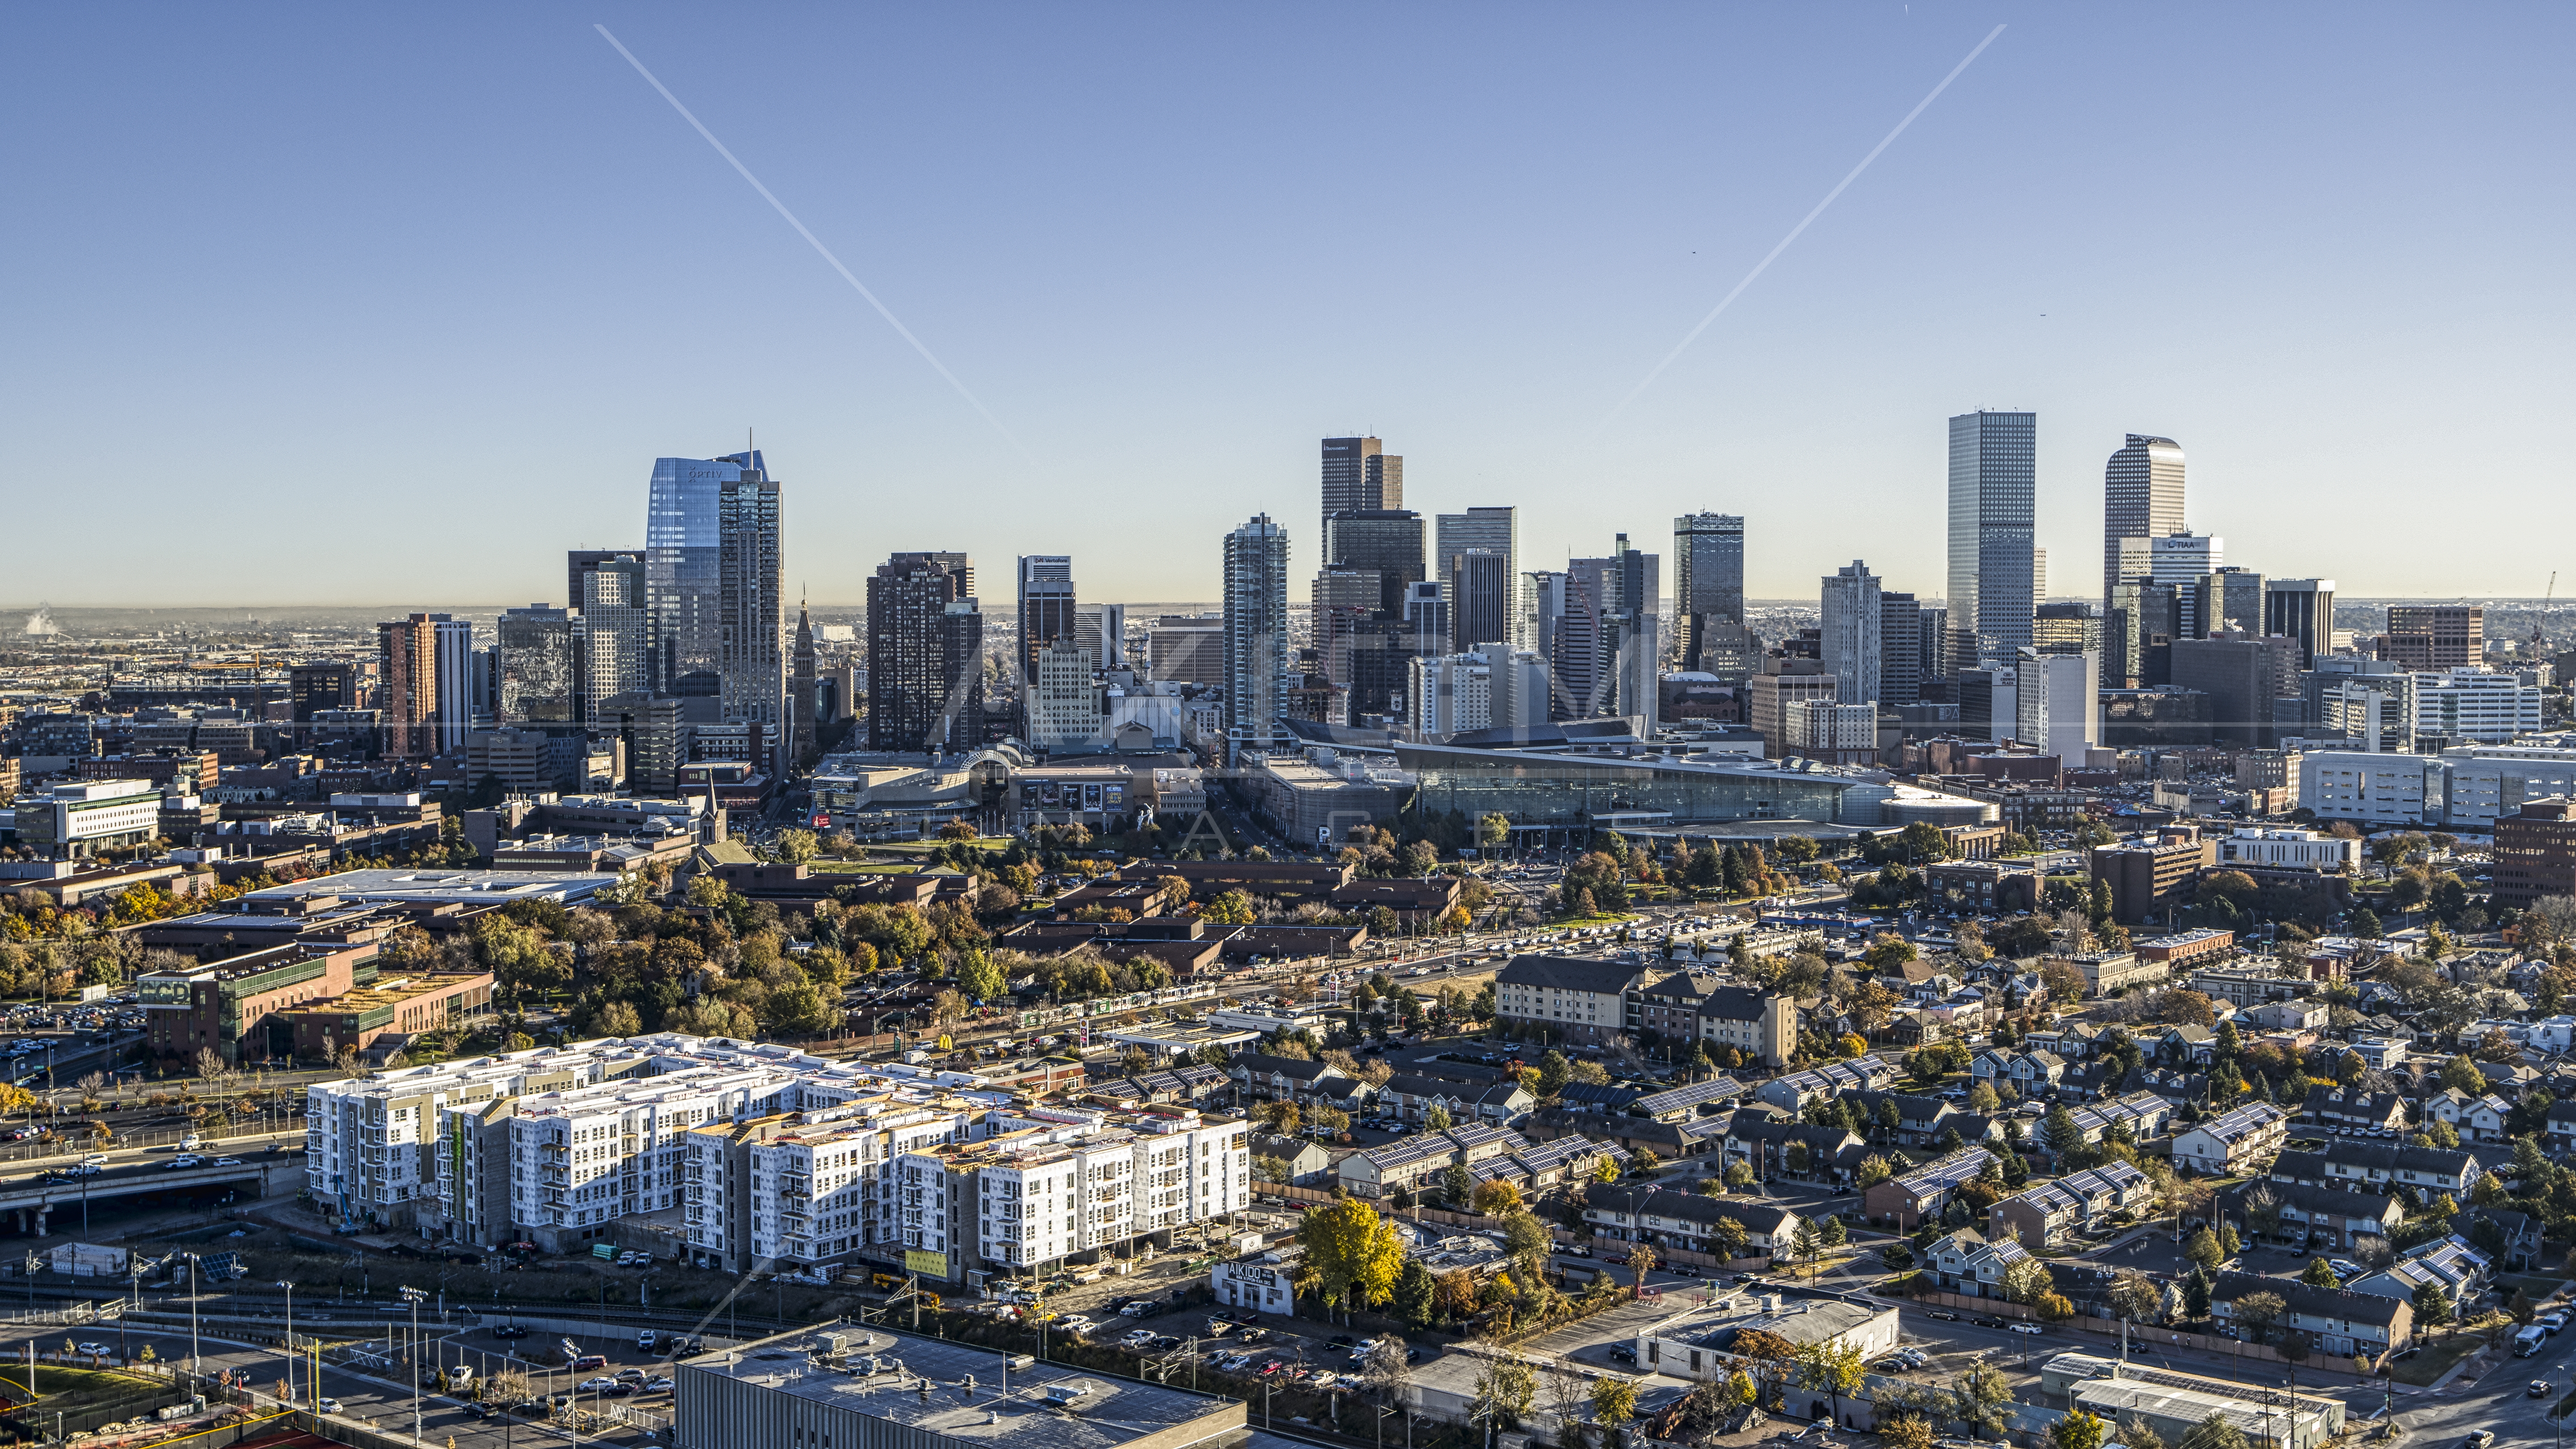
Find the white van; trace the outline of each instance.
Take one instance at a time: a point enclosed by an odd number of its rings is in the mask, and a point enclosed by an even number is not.
[[[2515,1357],[2524,1358],[2533,1356],[2545,1345],[2548,1335],[2546,1329],[2535,1323],[2518,1331],[2514,1337]]]

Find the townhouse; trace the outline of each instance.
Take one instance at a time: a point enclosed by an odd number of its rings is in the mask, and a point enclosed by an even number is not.
[[[2037,1049],[2022,1051],[2007,1049],[1989,1049],[1973,1057],[1970,1068],[1972,1078],[2000,1089],[2007,1083],[2022,1097],[2043,1093],[2056,1088],[2067,1072],[2068,1062],[2052,1051]]]
[[[1737,1113],[1727,1127],[1724,1150],[1727,1161],[1748,1163],[1763,1180],[1783,1177],[1844,1184],[1854,1179],[1869,1150],[1866,1141],[1847,1129],[1799,1123],[1751,1111]]]
[[[2078,1234],[2102,1231],[2117,1221],[2128,1221],[2150,1215],[2157,1193],[2145,1173],[2130,1163],[2114,1161],[2100,1168],[2081,1170],[2047,1182],[2035,1183],[1989,1207],[1986,1233],[1994,1240],[2012,1239],[2032,1252],[2041,1252]]]
[[[1863,1191],[1863,1211],[1869,1221],[1891,1225],[1902,1231],[1910,1231],[1928,1218],[1940,1215],[1960,1186],[1977,1177],[1995,1158],[1982,1147],[1971,1146],[1955,1150],[1903,1174],[1878,1182]]]
[[[2504,1143],[2510,1140],[2509,1119],[2514,1107],[2500,1095],[2492,1093],[2473,1098],[2455,1088],[2447,1088],[2425,1100],[2425,1116],[2450,1124],[2463,1143]]]
[[[1451,1122],[1486,1121],[1501,1125],[1516,1121],[1536,1106],[1536,1098],[1516,1080],[1503,1079],[1479,1083],[1455,1081],[1443,1078],[1408,1074],[1391,1077],[1375,1091],[1379,1109],[1410,1125],[1422,1124],[1435,1106],[1446,1112]]]
[[[1533,1145],[1516,1131],[1481,1123],[1463,1123],[1439,1132],[1426,1132],[1351,1153],[1336,1165],[1341,1187],[1357,1197],[1381,1198],[1433,1188],[1452,1166],[1470,1170],[1488,1159],[1527,1150]]]
[[[1516,1188],[1527,1202],[1573,1183],[1593,1181],[1603,1162],[1622,1167],[1631,1155],[1617,1147],[1576,1136],[1557,1137],[1497,1155],[1482,1158],[1467,1169],[1474,1183],[1505,1182]]]
[[[2016,1264],[2035,1260],[2033,1253],[2012,1235],[1990,1238],[1973,1228],[1961,1228],[1935,1241],[1925,1252],[1925,1268],[1942,1291],[1971,1297],[2006,1298],[2005,1277]]]
[[[1829,1063],[1818,1067],[1775,1077],[1753,1090],[1754,1098],[1794,1114],[1802,1112],[1808,1103],[1819,1097],[1836,1096],[1848,1091],[1883,1091],[1901,1073],[1897,1064],[1885,1058],[1865,1056],[1848,1061]]]
[[[1604,1185],[1588,1192],[1583,1218],[1599,1238],[1702,1253],[1716,1252],[1720,1220],[1733,1220],[1744,1230],[1749,1256],[1785,1256],[1803,1218],[1792,1208],[1766,1200],[1711,1197],[1656,1187]]]
[[[2315,1247],[2348,1252],[2362,1236],[2385,1237],[2407,1216],[2404,1205],[2394,1196],[2330,1186],[2277,1182],[2259,1178],[2229,1188],[2217,1201],[2217,1217],[2243,1226],[2252,1236],[2282,1243],[2297,1251]]]
[[[2288,1116],[2271,1103],[2248,1103],[2175,1132],[2171,1158],[2178,1169],[2214,1174],[2236,1173],[2279,1151],[2286,1138]]]
[[[2330,1357],[2378,1357],[2411,1342],[2413,1323],[2412,1306],[2404,1299],[2310,1286],[2295,1279],[2234,1272],[2219,1273],[2212,1294],[2213,1317],[2222,1333],[2242,1339],[2251,1335],[2238,1310],[2239,1301],[2256,1294],[2272,1294],[2282,1301],[2285,1309],[2266,1326],[2270,1333],[2293,1327],[2310,1334],[2319,1352]]]
[[[2479,1158],[2471,1151],[2416,1147],[2404,1144],[2331,1139],[2322,1151],[2282,1151],[2275,1159],[2269,1176],[2275,1181],[2333,1186],[2385,1192],[2406,1187],[2427,1200],[2446,1193],[2460,1200],[2482,1172]]]
[[[2485,1291],[2495,1272],[2491,1260],[2457,1235],[2419,1245],[2380,1272],[2364,1276],[2345,1286],[2354,1292],[2411,1300],[2425,1286],[2439,1287],[2455,1305],[2466,1305]]]
[[[1348,1075],[1328,1063],[1248,1052],[1238,1055],[1227,1069],[1230,1076],[1252,1098],[1312,1105],[1331,1088],[1329,1084],[1349,1081]]]
[[[1843,1095],[1873,1141],[1890,1141],[1903,1146],[1932,1146],[1945,1130],[1959,1128],[1963,1141],[1971,1138],[1963,1125],[1971,1115],[1944,1098],[1918,1093],[1853,1090]]]
[[[2407,1126],[2406,1101],[2395,1092],[2370,1093],[2336,1086],[2312,1085],[2299,1113],[2303,1120],[2314,1124],[2352,1131],[2393,1131]]]
[[[2132,1140],[2142,1142],[2162,1134],[2173,1113],[2173,1106],[2154,1092],[2141,1091],[2073,1108],[2069,1114],[2085,1144],[2099,1143],[2112,1134],[2115,1127],[2125,1127]]]

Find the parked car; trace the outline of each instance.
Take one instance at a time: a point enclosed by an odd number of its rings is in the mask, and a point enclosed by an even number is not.
[[[2020,1334],[2036,1336],[2044,1332],[2043,1328],[2038,1324],[2016,1322],[2008,1325],[2008,1331]]]
[[[490,1331],[492,1337],[503,1339],[515,1339],[527,1337],[530,1331],[524,1326],[512,1324],[495,1325]]]
[[[577,1384],[577,1389],[582,1392],[604,1393],[619,1386],[615,1378],[602,1375],[584,1379]]]
[[[328,1415],[336,1415],[342,1413],[342,1406],[336,1398],[325,1397],[319,1400],[319,1407],[321,1412]]]
[[[672,1391],[675,1387],[675,1380],[668,1376],[656,1376],[647,1380],[641,1387],[643,1392],[651,1393]]]

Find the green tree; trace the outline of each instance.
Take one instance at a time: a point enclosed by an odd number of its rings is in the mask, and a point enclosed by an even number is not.
[[[1857,1184],[1862,1190],[1888,1179],[1893,1174],[1893,1168],[1888,1158],[1878,1154],[1871,1154],[1863,1159],[1858,1168]]]
[[[1408,1259],[1396,1285],[1394,1296],[1394,1311],[1416,1332],[1428,1328],[1433,1321],[1436,1292],[1436,1283],[1429,1271],[1419,1262]]]
[[[1719,1257],[1727,1262],[1745,1258],[1749,1242],[1749,1233],[1742,1222],[1731,1216],[1721,1216],[1712,1226],[1711,1236]]]
[[[1241,890],[1230,890],[1220,894],[1207,903],[1202,912],[1202,918],[1210,924],[1244,926],[1254,924],[1255,910],[1251,897]]]
[[[2178,1445],[2178,1449],[2248,1449],[2248,1443],[2243,1434],[2214,1409],[2209,1415],[2186,1431]]]
[[[1471,1203],[1475,1189],[1473,1178],[1463,1165],[1452,1165],[1443,1173],[1444,1195],[1447,1201],[1454,1206],[1463,1206]]]
[[[1838,1338],[1803,1345],[1798,1349],[1796,1362],[1799,1379],[1806,1388],[1826,1391],[1833,1403],[1829,1424],[1841,1422],[1840,1399],[1860,1387],[1866,1372],[1862,1354],[1857,1345]]]
[[[2205,1225],[2190,1233],[2183,1246],[2184,1257],[2202,1269],[2213,1270],[2224,1257],[2216,1235]]]
[[[996,1001],[1005,994],[1007,983],[1002,968],[981,950],[968,952],[960,963],[958,974],[959,987],[968,998],[982,1002]]]
[[[790,829],[780,832],[776,842],[776,851],[782,860],[792,863],[811,862],[819,853],[819,841],[813,831],[804,829]]]
[[[2315,1256],[2302,1272],[2300,1281],[2310,1286],[2328,1289],[2337,1289],[2342,1286],[2341,1281],[2328,1260],[2322,1256]]]
[[[2232,1317],[2249,1331],[2256,1342],[2264,1342],[2271,1326],[2287,1311],[2286,1301],[2277,1294],[2266,1290],[2240,1295],[2231,1304]]]
[[[2054,1158],[2064,1159],[2084,1146],[2083,1132],[2063,1103],[2052,1105],[2043,1119],[2042,1141]]]
[[[1530,1367],[1517,1359],[1491,1360],[1476,1379],[1471,1404],[1470,1421],[1489,1426],[1496,1434],[1516,1428],[1522,1417],[1528,1414],[1536,1396],[1536,1378]]]
[[[2439,1327],[2451,1324],[2457,1311],[2451,1297],[2438,1282],[2427,1281],[2415,1290],[2411,1300],[2416,1322],[2426,1327]]]
[[[1507,816],[1499,813],[1487,813],[1480,817],[1477,824],[1477,838],[1480,848],[1488,851],[1500,848],[1509,842],[1511,831],[1511,822]]]
[[[1620,1428],[1634,1417],[1638,1395],[1635,1381],[1614,1374],[1604,1376],[1595,1382],[1590,1398],[1595,1420],[1615,1437]]]
[[[1538,1095],[1545,1097],[1556,1097],[1571,1078],[1571,1066],[1561,1050],[1550,1049],[1542,1057],[1538,1065],[1539,1085]]]

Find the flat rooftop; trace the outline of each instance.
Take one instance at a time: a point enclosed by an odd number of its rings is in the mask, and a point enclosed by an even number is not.
[[[253,902],[292,901],[318,895],[335,895],[350,901],[502,904],[525,898],[554,899],[568,904],[584,900],[619,879],[616,874],[549,871],[506,871],[423,869],[350,870],[250,892],[241,899]]]
[[[841,1331],[845,1351],[837,1367],[813,1358],[814,1331],[799,1331],[682,1361],[675,1407],[680,1443],[730,1449],[767,1416],[760,1402],[769,1395],[853,1414],[961,1443],[1026,1445],[1030,1449],[1112,1449],[1150,1439],[1160,1447],[1186,1444],[1241,1430],[1246,1421],[1243,1402],[1177,1388],[1133,1382],[1046,1361],[1012,1372],[1001,1351],[863,1326]]]

